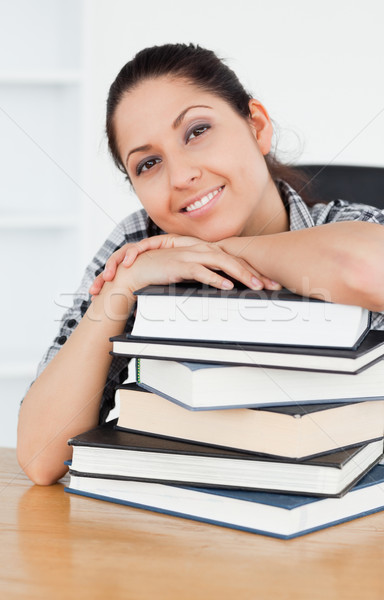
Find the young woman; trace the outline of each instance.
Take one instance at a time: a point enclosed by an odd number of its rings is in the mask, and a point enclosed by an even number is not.
[[[41,362],[38,373],[21,406],[18,433],[18,455],[20,464],[32,480],[40,484],[52,484],[65,473],[64,460],[70,458],[69,438],[104,421],[113,404],[115,386],[127,377],[126,360],[110,356],[110,337],[129,330],[133,322],[134,291],[146,285],[192,279],[228,290],[233,277],[253,289],[286,287],[298,293],[342,303],[361,305],[373,311],[373,327],[384,329],[384,265],[384,214],[375,208],[339,201],[309,206],[302,200],[295,173],[277,162],[271,154],[272,125],[267,112],[261,103],[247,94],[234,73],[210,51],[193,45],[175,44],[145,49],[124,66],[111,87],[107,107],[107,131],[111,153],[118,167],[125,173],[144,207],[117,226],[88,267],[71,309],[64,315],[59,334]]]

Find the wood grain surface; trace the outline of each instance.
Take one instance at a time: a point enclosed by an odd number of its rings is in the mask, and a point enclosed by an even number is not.
[[[289,541],[279,540],[158,514],[65,493],[63,482],[49,487],[34,486],[20,470],[17,464],[14,450],[3,448],[0,452],[0,515],[1,520],[0,597],[9,600],[20,598],[31,600],[71,598],[155,600],[224,599],[361,600],[382,600],[384,596],[384,512],[369,516]]]

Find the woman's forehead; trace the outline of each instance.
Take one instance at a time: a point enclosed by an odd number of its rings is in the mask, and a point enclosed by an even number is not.
[[[167,77],[158,77],[158,78],[145,80],[130,91],[124,94],[116,110],[114,120],[117,138],[121,143],[121,138],[131,137],[133,143],[142,142],[139,138],[154,133],[161,128],[172,128],[180,114],[189,107],[196,106],[212,108],[225,104],[219,97],[184,79]]]
[[[141,82],[132,89],[126,92],[123,96],[120,105],[124,100],[126,105],[133,105],[138,107],[144,104],[149,104],[153,103],[160,104],[164,107],[168,106],[172,107],[182,101],[189,98],[204,97],[208,96],[219,99],[215,95],[192,82],[180,77],[163,76],[155,78],[147,79]]]

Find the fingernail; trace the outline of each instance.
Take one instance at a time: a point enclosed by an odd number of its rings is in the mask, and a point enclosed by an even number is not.
[[[233,288],[233,284],[232,282],[228,280],[224,280],[222,283],[221,287],[224,289],[231,289]]]
[[[251,281],[252,287],[252,288],[257,290],[262,289],[263,285],[262,282],[255,277],[252,277]]]

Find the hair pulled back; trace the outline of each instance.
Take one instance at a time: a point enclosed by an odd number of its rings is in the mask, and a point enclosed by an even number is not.
[[[206,91],[211,93],[226,101],[237,113],[245,119],[250,118],[249,101],[253,96],[246,91],[236,75],[213,51],[191,44],[176,43],[150,47],[144,49],[137,53],[132,60],[125,64],[118,74],[110,88],[107,103],[106,127],[109,149],[116,166],[127,176],[126,170],[118,151],[114,123],[114,117],[117,107],[125,94],[133,90],[143,81],[163,76],[178,77],[186,80]],[[307,181],[306,177],[299,171],[279,162],[273,154],[269,153],[265,158],[268,169],[273,179],[283,179],[294,187],[302,187]]]

